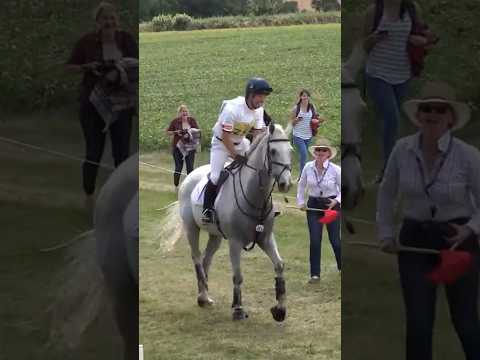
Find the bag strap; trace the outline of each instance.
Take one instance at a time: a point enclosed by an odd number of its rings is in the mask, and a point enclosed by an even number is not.
[[[381,19],[383,15],[384,6],[383,1],[376,1],[374,18],[374,22],[373,26],[372,31],[373,32],[377,29],[380,23]]]
[[[414,26],[416,26],[417,22],[417,16],[416,7],[413,1],[405,0],[404,0],[401,6],[401,9],[405,9],[407,11],[411,18],[413,27]],[[374,32],[378,27],[380,23],[381,19],[383,15],[384,6],[383,1],[377,1],[375,7],[374,23],[373,25],[372,32]]]

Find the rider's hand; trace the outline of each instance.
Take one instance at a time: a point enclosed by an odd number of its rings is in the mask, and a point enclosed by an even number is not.
[[[234,158],[234,160],[236,163],[243,164],[247,163],[247,157],[239,154],[237,154]]]

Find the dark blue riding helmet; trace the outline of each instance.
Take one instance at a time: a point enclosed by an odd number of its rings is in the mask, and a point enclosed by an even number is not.
[[[245,98],[248,98],[250,94],[262,94],[269,95],[273,90],[270,85],[265,79],[257,77],[253,78],[251,78],[247,83],[245,94]]]

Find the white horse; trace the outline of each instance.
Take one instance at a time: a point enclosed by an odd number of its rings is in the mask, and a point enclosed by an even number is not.
[[[341,85],[342,89],[341,98],[342,151],[342,168],[344,168],[342,179],[342,206],[346,209],[355,208],[364,192],[362,180],[361,155],[360,148],[362,140],[362,125],[367,115],[367,107],[361,96],[360,91],[355,81],[357,74],[364,66],[366,55],[362,45],[359,41],[355,46],[348,60],[342,64],[341,79]]]
[[[243,279],[240,266],[241,252],[248,244],[255,243],[264,251],[273,263],[276,275],[275,284],[277,304],[270,310],[275,321],[284,321],[286,314],[286,297],[283,262],[279,254],[273,232],[274,218],[271,194],[276,183],[280,192],[288,192],[291,185],[291,145],[281,126],[271,124],[266,132],[255,139],[247,154],[248,160],[247,164],[233,169],[220,190],[215,203],[218,224],[204,225],[201,220],[202,202],[196,195],[205,182],[210,166],[206,165],[196,169],[186,177],[179,190],[179,206],[181,219],[189,242],[198,284],[198,294],[197,301],[199,306],[211,305],[213,301],[208,294],[208,274],[213,256],[221,244],[222,237],[228,239],[230,256],[233,272],[233,320],[239,320],[249,317],[242,307],[241,286]],[[201,229],[209,232],[209,238],[205,253],[201,253],[199,245],[199,235]]]
[[[56,300],[50,309],[53,316],[50,341],[50,345],[72,349],[77,346],[89,324],[93,322],[107,301],[113,305],[114,317],[125,347],[115,354],[115,359],[138,360],[139,329],[138,314],[138,213],[138,160],[138,153],[129,158],[114,171],[100,191],[95,207],[94,228],[81,236],[68,251],[68,264],[60,275]]]

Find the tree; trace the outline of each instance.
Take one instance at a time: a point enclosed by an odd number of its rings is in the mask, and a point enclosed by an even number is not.
[[[340,2],[337,0],[312,0],[312,6],[317,10],[329,11],[334,10],[340,10]]]

